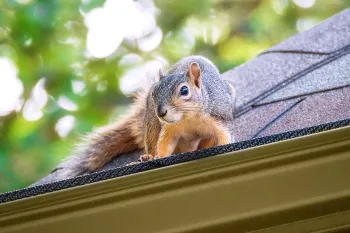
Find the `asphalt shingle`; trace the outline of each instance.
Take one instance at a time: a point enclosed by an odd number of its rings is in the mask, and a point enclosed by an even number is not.
[[[310,73],[291,83],[285,87],[272,94],[263,100],[259,102],[259,104],[264,103],[276,101],[287,98],[290,98],[294,96],[306,95],[314,92],[318,92],[345,86],[350,85],[350,54],[349,54],[318,69]]]
[[[236,101],[237,107],[247,104],[250,100],[262,94],[279,83],[300,72],[320,61],[324,60],[328,56],[322,55],[296,54],[286,54],[274,53],[272,54],[266,54],[262,56],[259,56],[252,60],[223,74],[223,77],[231,82],[236,89],[237,100]]]
[[[265,136],[307,127],[311,126],[344,119],[350,118],[350,87],[345,87],[337,90],[315,94],[307,97],[304,101],[301,102],[288,112],[271,126],[262,133],[261,136]]]

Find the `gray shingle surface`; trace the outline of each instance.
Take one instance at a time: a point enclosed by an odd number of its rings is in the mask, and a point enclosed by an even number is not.
[[[223,77],[231,82],[236,89],[237,100],[236,104],[239,107],[255,97],[263,93],[270,88],[303,70],[328,57],[324,55],[294,54],[286,54],[274,53],[272,54],[267,54],[258,57],[238,67],[223,74]]]
[[[289,107],[298,101],[298,99],[292,99],[294,100],[283,101],[267,105],[257,107],[253,110],[248,112],[247,113],[236,118],[235,123],[235,137],[236,141],[241,141],[245,140],[250,139],[260,130],[266,125],[268,124],[275,118]]]
[[[338,90],[331,91],[308,96],[305,100],[301,102],[288,112],[282,117],[277,121],[269,128],[262,133],[261,136],[265,136],[279,133],[320,124],[334,121],[344,119],[350,118],[350,87],[346,87]]]
[[[317,92],[332,89],[343,86],[350,85],[350,54],[349,54],[318,69],[304,76],[292,83],[269,96],[263,100],[258,103],[265,103],[295,96],[301,95],[305,95],[309,93]]]

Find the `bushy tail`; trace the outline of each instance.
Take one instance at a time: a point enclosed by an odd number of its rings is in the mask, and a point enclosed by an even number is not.
[[[84,163],[90,171],[94,171],[101,168],[109,162],[114,158],[122,154],[132,152],[143,149],[143,144],[138,143],[140,135],[143,132],[138,132],[134,129],[136,125],[135,124],[134,119],[126,119],[99,129],[87,136],[83,143],[78,145],[78,153],[75,155],[80,155],[84,159]]]
[[[146,89],[138,94],[135,102],[131,108],[130,114],[112,124],[99,128],[82,138],[82,142],[77,145],[73,155],[59,165],[53,172],[57,175],[58,179],[65,179],[79,175],[93,172],[102,168],[109,162],[116,157],[126,153],[137,151],[144,150],[143,129],[143,121],[145,109],[145,98],[147,93]]]

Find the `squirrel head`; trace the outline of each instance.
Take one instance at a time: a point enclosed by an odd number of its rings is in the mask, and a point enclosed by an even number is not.
[[[155,105],[155,112],[162,123],[174,123],[178,122],[184,118],[203,111],[204,107],[204,103],[201,76],[201,70],[199,64],[193,61],[188,68],[187,72],[179,74],[174,74],[164,75],[161,70],[159,73],[159,82],[156,83],[152,91],[152,95]]]

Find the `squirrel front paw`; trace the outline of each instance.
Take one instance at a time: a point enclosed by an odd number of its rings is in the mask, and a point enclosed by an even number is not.
[[[145,154],[141,156],[140,155],[139,161],[142,162],[149,161],[154,159],[154,156],[150,154]]]
[[[126,165],[128,166],[141,163],[142,162],[150,161],[154,159],[154,156],[150,154],[143,154],[145,155],[141,155],[139,159],[135,162],[132,162]]]

